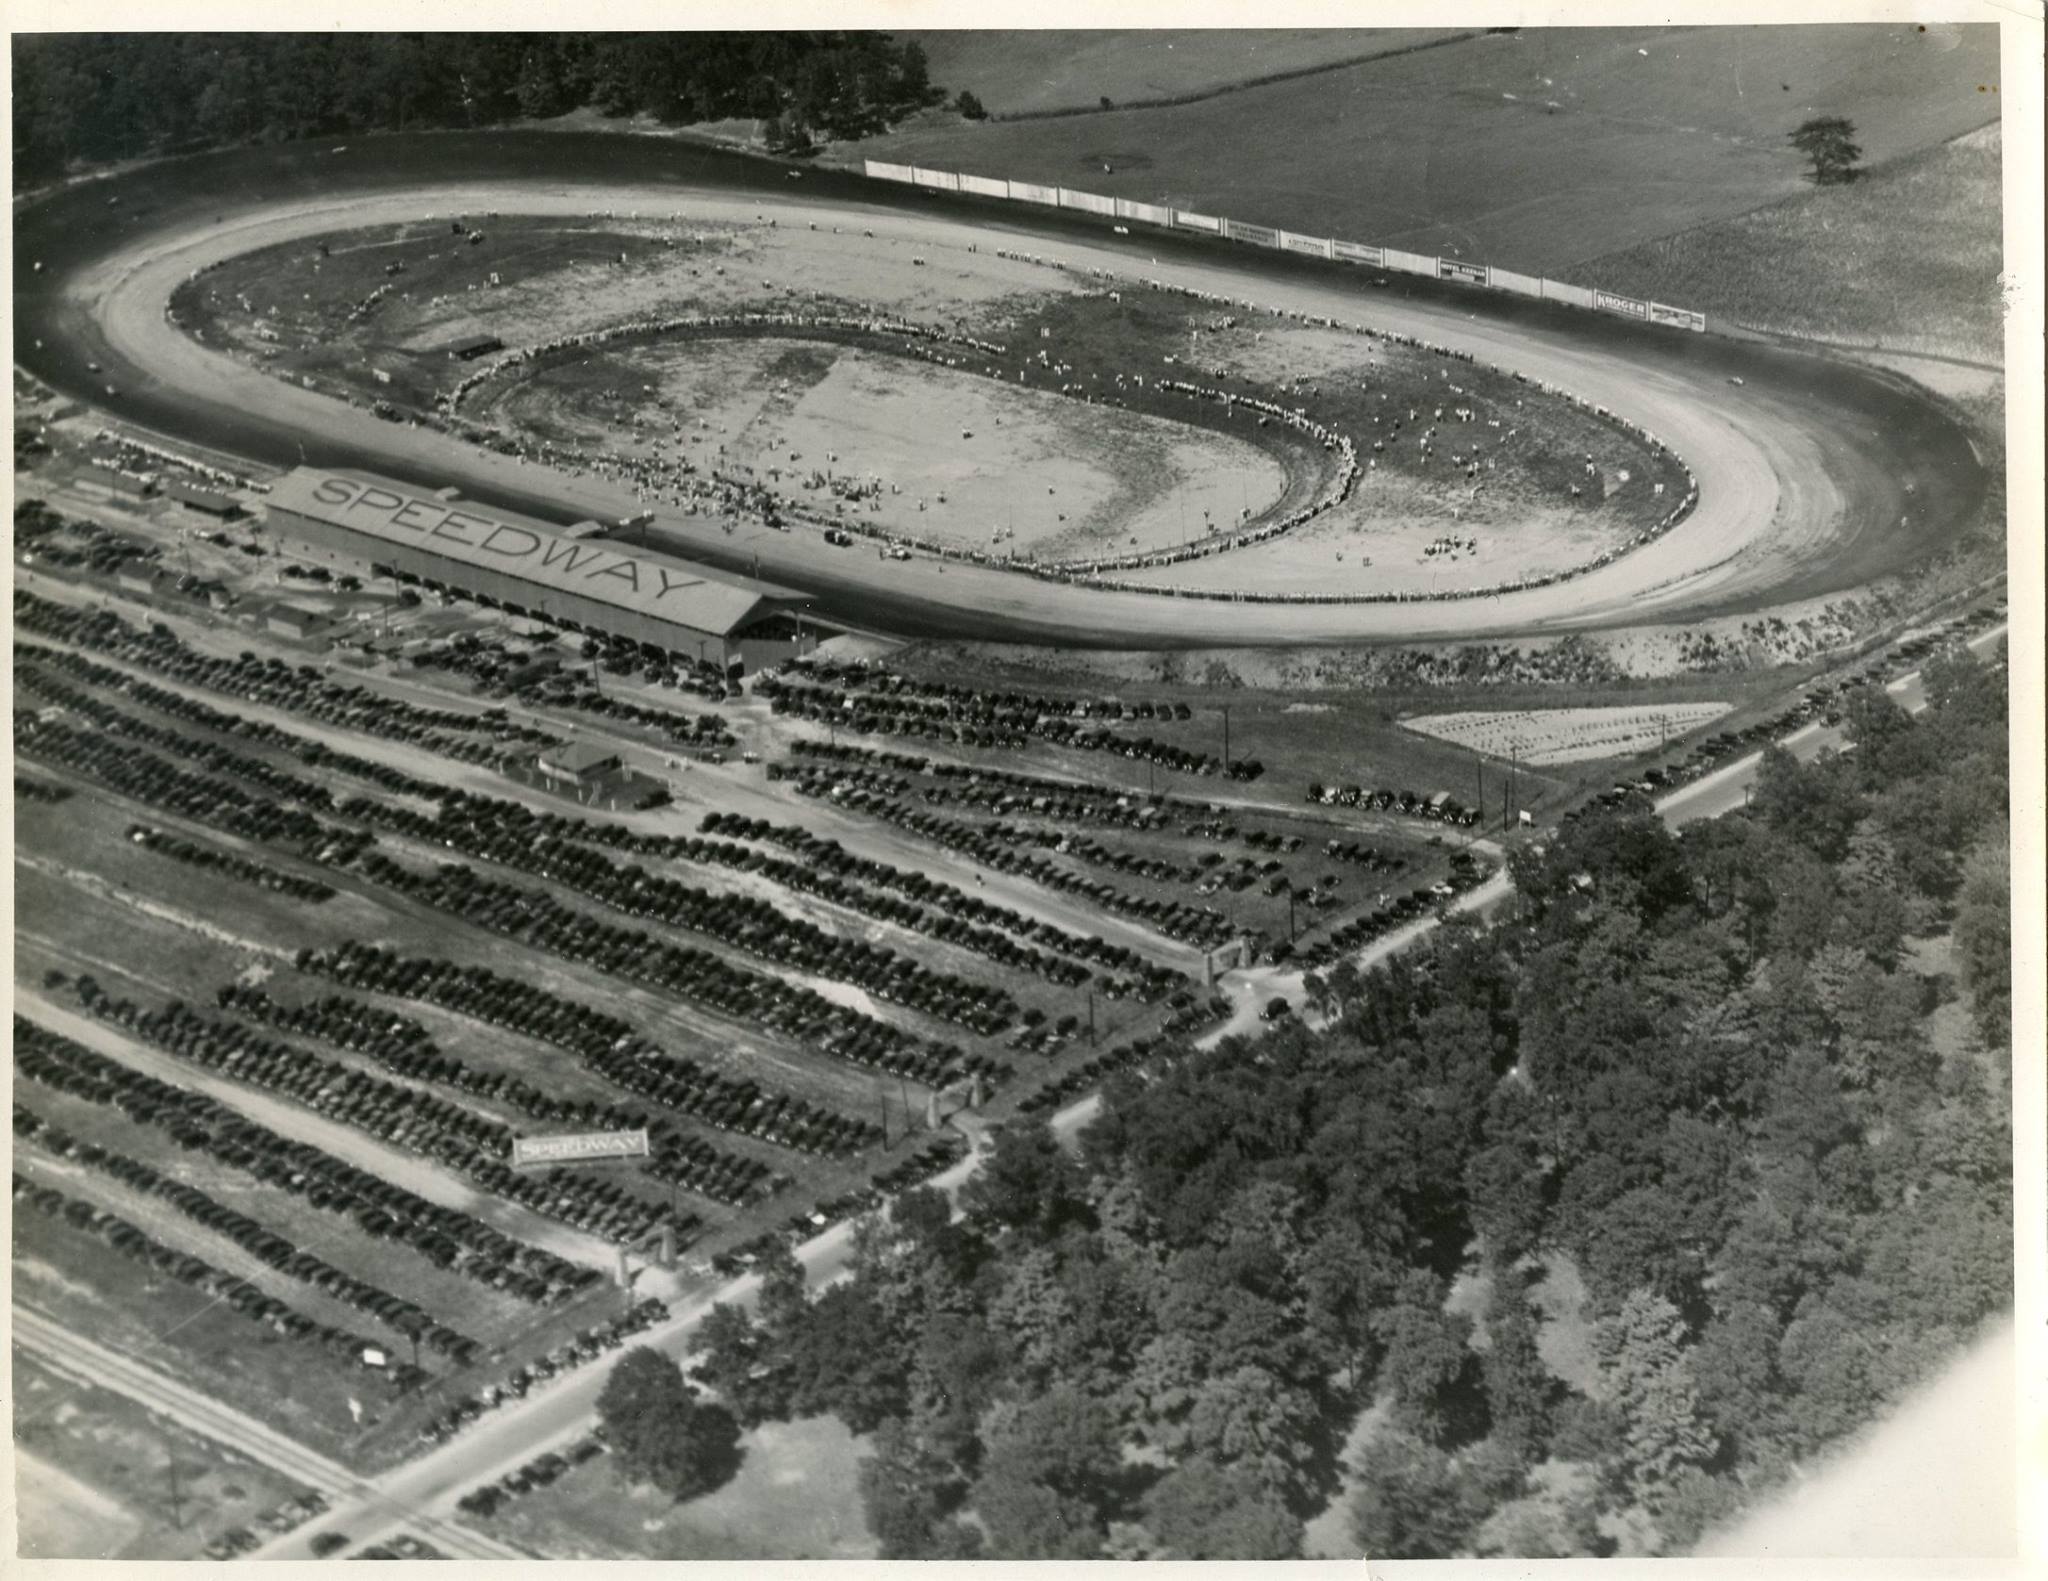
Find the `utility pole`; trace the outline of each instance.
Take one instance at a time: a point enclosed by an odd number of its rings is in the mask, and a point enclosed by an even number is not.
[[[1227,772],[1231,762],[1230,739],[1230,710],[1229,705],[1223,705],[1222,709],[1223,723],[1223,761],[1224,767]]]
[[[167,1471],[174,1529],[183,1530],[182,1513],[182,1493],[179,1483],[175,1444],[167,1434],[163,1440],[166,1453]]]
[[[886,1152],[891,1146],[888,1130],[887,1094],[885,1084],[878,1076],[877,1083],[877,1090],[883,1146]]]
[[[1097,1038],[1094,995],[1091,987],[1087,991],[1088,1029],[1091,1046],[1096,1044]]]

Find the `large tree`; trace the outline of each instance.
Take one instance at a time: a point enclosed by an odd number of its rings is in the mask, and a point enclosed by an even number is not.
[[[1853,141],[1855,128],[1851,122],[1839,116],[1822,116],[1809,119],[1789,134],[1790,143],[1809,160],[1814,181],[1822,185],[1847,183],[1855,178],[1862,149]]]
[[[725,1407],[702,1400],[673,1358],[647,1347],[634,1347],[614,1365],[595,1407],[623,1475],[647,1483],[678,1500],[694,1497],[726,1482],[738,1467],[738,1425]]]

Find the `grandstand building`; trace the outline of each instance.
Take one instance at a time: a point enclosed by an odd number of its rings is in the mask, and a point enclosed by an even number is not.
[[[430,492],[367,472],[307,467],[288,473],[265,497],[266,518],[274,531],[315,558],[366,563],[375,571],[574,630],[624,639],[678,659],[709,660],[752,668],[788,657],[795,649],[804,594],[602,537],[593,523],[565,529],[520,514],[465,502],[450,491]]]

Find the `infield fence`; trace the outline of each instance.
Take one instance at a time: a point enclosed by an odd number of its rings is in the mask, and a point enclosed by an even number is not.
[[[1703,332],[1707,321],[1702,312],[1523,274],[1482,263],[1293,232],[1177,208],[1027,182],[975,176],[868,159],[863,164],[868,177],[928,188],[1037,204],[1225,238],[1242,244],[1382,268],[1613,314],[1636,321]]]

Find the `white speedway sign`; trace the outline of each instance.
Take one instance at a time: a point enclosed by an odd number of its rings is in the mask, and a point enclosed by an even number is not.
[[[579,1133],[548,1136],[515,1138],[512,1161],[515,1166],[649,1156],[649,1132],[642,1128],[631,1131]]]

